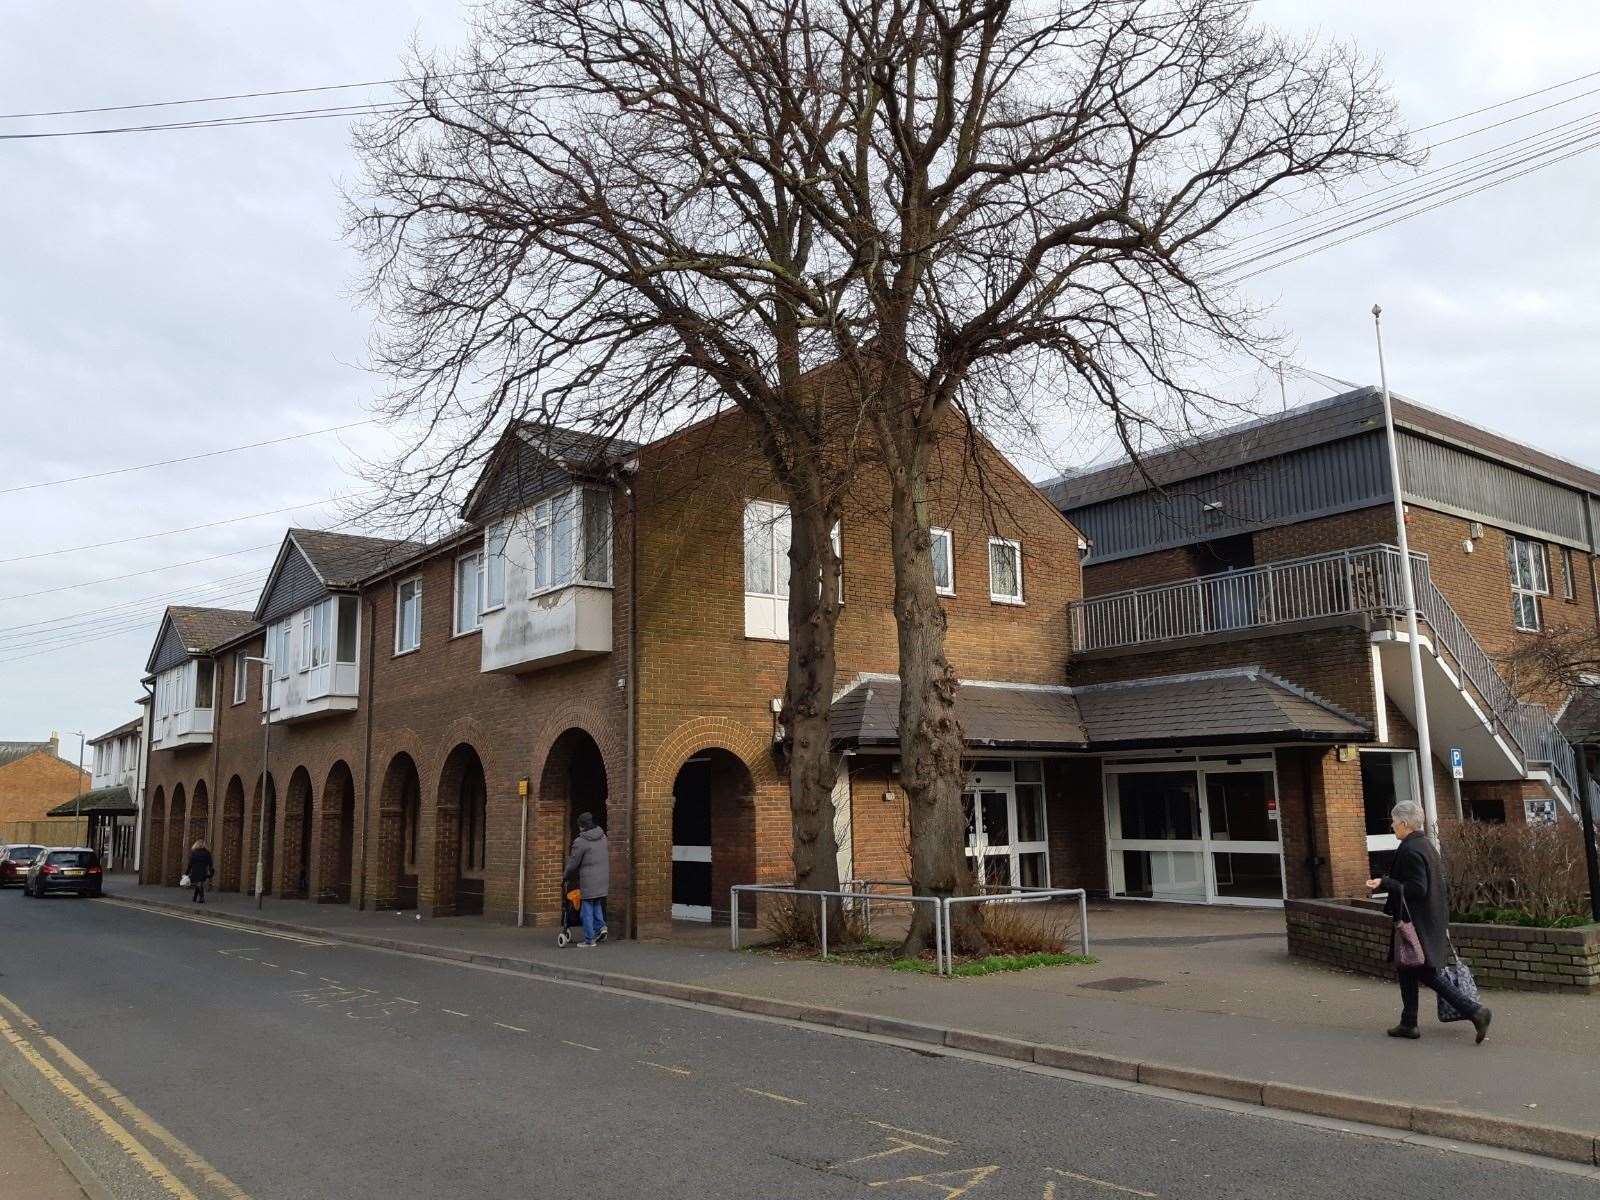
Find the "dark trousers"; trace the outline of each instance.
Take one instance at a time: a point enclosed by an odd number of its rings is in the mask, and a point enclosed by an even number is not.
[[[202,881],[196,881],[193,886],[193,893],[192,900],[196,902],[204,902],[204,897],[205,883]]]
[[[1412,1028],[1418,1025],[1419,984],[1426,985],[1459,1012],[1470,1018],[1476,1014],[1480,1006],[1464,997],[1432,967],[1398,967],[1398,977],[1402,1000],[1401,1024]]]

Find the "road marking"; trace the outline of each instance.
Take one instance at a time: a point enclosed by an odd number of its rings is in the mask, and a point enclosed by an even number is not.
[[[890,1136],[886,1140],[890,1142],[889,1148],[833,1164],[831,1169],[893,1156],[915,1150],[941,1157],[947,1156],[949,1151],[924,1145],[898,1137]]]
[[[563,1039],[562,1044],[578,1048],[599,1052],[601,1048],[594,1046]]]
[[[1146,1200],[1156,1200],[1156,1193],[1141,1190],[1058,1168],[1048,1166],[1047,1170],[1055,1174],[1081,1182],[1125,1194],[1146,1198]],[[1053,1186],[1046,1194],[1053,1195]]]
[[[339,985],[339,980],[319,976],[319,978],[322,982],[335,985]]]
[[[409,1004],[418,1005],[421,1003],[404,997],[396,996],[393,998],[401,1002]]]
[[[197,1200],[194,1194],[131,1133],[44,1058],[4,1017],[0,1017],[0,1035],[77,1109],[86,1115],[156,1182],[177,1200]]]
[[[899,1127],[869,1119],[866,1123],[880,1129],[944,1145],[957,1145],[955,1141],[934,1135]]]
[[[306,971],[290,968],[290,972],[297,975],[304,976],[308,974]]]
[[[470,1018],[470,1014],[445,1008],[446,1009],[441,1009],[442,1012],[464,1018]]]
[[[214,917],[171,911],[107,897],[103,902],[171,919],[182,920],[255,936],[266,937],[312,946],[331,946],[334,942],[298,934],[252,926]]]
[[[777,1101],[798,1106],[805,1106],[806,1102],[780,1094],[748,1087],[744,1087],[742,1091]]]
[[[920,1183],[944,1193],[946,1200],[953,1200],[966,1195],[1000,1169],[997,1164],[978,1167],[908,1176],[894,1179],[867,1183],[868,1188],[877,1188],[902,1183]],[[959,1182],[959,1186],[949,1186],[944,1180],[954,1185]]]
[[[646,1065],[656,1069],[685,1076],[693,1074],[690,1070],[683,1068],[646,1060],[636,1060],[642,1065]]]
[[[494,1024],[498,1027],[520,1033],[528,1033],[527,1029],[496,1021]]]
[[[271,968],[278,968],[279,964],[278,964],[264,960],[259,960],[259,964]]]

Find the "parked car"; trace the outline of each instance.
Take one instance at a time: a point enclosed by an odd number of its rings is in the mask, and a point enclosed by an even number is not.
[[[0,888],[15,885],[24,885],[28,867],[37,856],[46,847],[36,844],[20,844],[0,845]]]
[[[28,869],[24,885],[24,894],[30,897],[41,897],[52,891],[76,892],[79,896],[98,896],[102,894],[103,870],[95,851],[86,847],[49,847],[36,857]]]

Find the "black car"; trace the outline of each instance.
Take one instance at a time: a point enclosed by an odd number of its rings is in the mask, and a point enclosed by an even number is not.
[[[13,844],[0,846],[0,888],[15,885],[24,885],[28,867],[37,856],[45,847],[38,844]]]
[[[83,847],[52,847],[39,854],[28,869],[24,885],[24,894],[30,897],[40,897],[55,891],[74,892],[81,896],[98,896],[102,894],[103,871],[95,850]]]

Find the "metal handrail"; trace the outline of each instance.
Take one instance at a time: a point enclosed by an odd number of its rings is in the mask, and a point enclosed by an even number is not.
[[[1086,890],[1079,888],[1047,888],[1016,885],[982,885],[977,894],[944,897],[941,901],[944,917],[935,930],[943,929],[943,940],[940,948],[938,974],[953,974],[953,928],[949,909],[953,904],[990,902],[1002,900],[1013,903],[1044,902],[1055,898],[1075,896],[1078,900],[1079,916],[1079,940],[1082,954],[1089,955],[1089,943]]]
[[[943,927],[943,911],[938,897],[926,896],[900,896],[872,893],[860,890],[799,889],[791,885],[754,884],[740,884],[730,887],[730,940],[732,950],[739,950],[739,916],[738,897],[741,892],[792,895],[809,895],[821,898],[860,899],[888,902],[902,902],[914,905],[925,903],[933,906],[936,959],[936,972],[941,974],[938,949],[944,940]],[[828,905],[819,902],[820,920],[820,958],[828,958]]]

